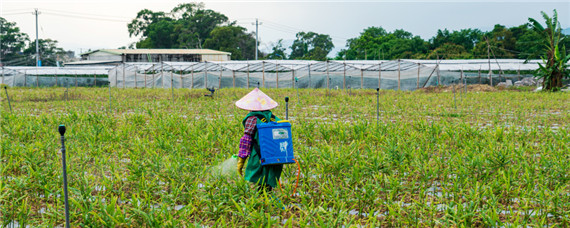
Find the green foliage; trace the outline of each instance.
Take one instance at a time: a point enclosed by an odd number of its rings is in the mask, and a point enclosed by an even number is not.
[[[347,40],[348,49],[342,49],[337,55],[336,59],[345,59],[349,60],[360,59],[389,59],[412,58],[420,58],[427,52],[428,48],[427,42],[426,42],[418,36],[414,36],[410,33],[404,30],[396,30],[392,33],[389,33],[381,27],[369,27],[363,31],[359,37]]]
[[[21,32],[14,22],[7,22],[4,18],[0,17],[0,34],[1,38],[0,55],[1,61],[3,65],[14,66],[36,66],[36,45],[35,40],[30,40],[27,34]],[[66,55],[65,50],[57,46],[58,41],[50,39],[38,39],[40,57],[43,66],[57,66],[56,61],[63,61]]]
[[[546,54],[542,57],[543,63],[539,64],[539,68],[536,73],[536,76],[543,79],[543,90],[548,91],[559,91],[563,85],[561,80],[570,77],[570,71],[567,70],[568,66],[567,62],[570,60],[570,55],[567,54],[565,45],[561,44],[565,37],[565,36],[561,34],[561,29],[556,10],[554,9],[552,18],[545,13],[541,12],[546,24],[545,28],[536,20],[532,18],[528,18],[533,30],[541,36],[543,45],[545,46],[547,50]]]
[[[2,60],[2,64],[7,65],[18,65],[26,61],[27,57],[23,52],[26,47],[26,43],[30,41],[28,35],[20,31],[19,27],[17,27],[15,22],[8,22],[5,18],[0,17],[0,32],[1,40],[0,53],[0,57]]]
[[[127,25],[130,36],[140,36],[141,40],[136,45],[137,48],[202,48],[205,40],[211,36],[211,32],[217,27],[228,21],[228,18],[224,15],[209,9],[205,9],[203,3],[186,3],[176,6],[170,13],[160,12],[156,12],[146,9],[139,11],[136,18]]]
[[[267,55],[266,58],[269,59],[287,59],[287,55],[285,53],[286,49],[287,48],[283,47],[283,40],[281,39],[280,38],[277,42],[277,43],[272,46],[272,52]]]
[[[255,38],[253,33],[247,33],[246,29],[240,26],[229,25],[227,26],[217,27],[211,31],[210,37],[206,39],[204,43],[204,47],[216,50],[224,51],[232,53],[232,59],[242,60],[251,59],[255,59]]]
[[[40,58],[42,61],[42,66],[57,66],[56,61],[63,61],[65,57],[66,53],[64,49],[57,46],[58,41],[49,39],[38,39],[39,47]],[[35,56],[36,48],[35,42],[30,42],[29,47],[24,50],[24,54],[28,56]],[[26,61],[25,65],[35,65],[35,58],[30,58]]]
[[[276,227],[359,227],[496,227],[569,227],[570,161],[570,104],[566,93],[482,92],[464,94],[456,110],[453,104],[453,92],[439,93],[380,91],[380,122],[376,124],[376,90],[353,90],[350,95],[341,90],[301,89],[297,98],[295,89],[264,89],[265,93],[278,101],[290,96],[289,110],[296,157],[302,167],[296,195],[292,197],[297,166],[285,165],[280,187],[270,195],[256,194],[256,186],[235,175],[219,176],[214,169],[238,152],[239,139],[243,134],[242,118],[248,113],[235,107],[234,102],[249,91],[245,89],[221,89],[213,99],[204,97],[204,90],[175,89],[173,101],[170,89],[111,89],[113,109],[108,111],[109,88],[69,88],[70,100],[60,99],[66,88],[10,88],[13,112],[11,114],[4,99],[0,104],[0,225],[5,227],[13,220],[31,227],[55,227],[64,224],[59,134],[56,129],[59,124],[67,125],[66,138],[71,227],[199,227],[203,226]],[[283,104],[272,111],[281,118],[286,111]]]
[[[331,36],[324,34],[320,34],[312,32],[300,32],[296,34],[296,39],[291,46],[291,50],[290,59],[296,59],[319,60],[326,60],[329,53],[334,47]]]

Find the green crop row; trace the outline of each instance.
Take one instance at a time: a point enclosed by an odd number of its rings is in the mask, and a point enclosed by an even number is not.
[[[214,98],[204,97],[206,90],[169,89],[47,88],[9,88],[11,111],[4,92],[0,98],[0,227],[12,224],[48,227],[64,224],[63,186],[58,124],[66,124],[66,137],[71,226],[91,227],[286,226],[336,227],[343,226],[501,226],[570,226],[570,95],[566,93],[539,93],[506,91],[482,93],[476,92],[456,93],[438,93],[379,91],[379,113],[377,117],[376,90],[262,89],[280,104],[273,113],[285,118],[284,96],[290,97],[289,117],[292,121],[295,153],[301,167],[299,186],[295,189],[297,166],[286,164],[279,188],[269,195],[258,194],[254,185],[241,179],[233,172],[221,174],[220,165],[236,153],[243,130],[241,120],[248,113],[235,107],[234,102],[247,93],[247,89],[224,89],[216,91]]]

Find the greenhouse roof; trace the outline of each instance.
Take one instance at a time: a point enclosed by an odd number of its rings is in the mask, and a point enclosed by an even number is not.
[[[425,60],[404,59],[400,60],[349,60],[345,61],[341,60],[318,61],[306,60],[268,60],[246,61],[218,61],[196,62],[173,62],[151,63],[127,63],[116,67],[134,68],[145,71],[163,70],[168,71],[193,71],[197,72],[210,71],[221,71],[258,72],[267,71],[271,72],[278,71],[292,71],[305,70],[317,72],[324,72],[328,71],[335,72],[347,70],[378,71],[378,70],[387,71],[403,71],[417,69],[418,66],[434,68],[438,66],[441,71],[462,71],[514,70],[512,71],[521,70],[525,71],[538,69],[538,64],[543,60],[538,60],[500,59],[494,60],[482,59],[458,60]]]
[[[109,70],[113,68],[112,66],[91,66],[79,67],[81,66],[73,67],[13,67],[3,67],[3,73],[12,72],[12,74],[16,72],[19,73],[29,75],[108,75]]]

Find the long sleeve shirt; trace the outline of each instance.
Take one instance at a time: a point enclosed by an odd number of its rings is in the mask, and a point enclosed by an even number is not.
[[[246,158],[251,154],[253,138],[256,131],[257,117],[253,116],[252,116],[247,119],[246,120],[245,125],[244,134],[240,140],[238,156],[242,158]]]

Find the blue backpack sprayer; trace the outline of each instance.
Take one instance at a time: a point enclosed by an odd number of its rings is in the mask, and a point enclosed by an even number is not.
[[[270,122],[257,124],[261,160],[261,165],[265,165],[286,164],[297,163],[298,166],[297,179],[293,193],[294,195],[298,186],[300,171],[300,165],[295,158],[294,154],[291,129],[291,125],[288,119],[288,104],[289,98],[285,96],[286,108],[286,120],[274,122]]]

